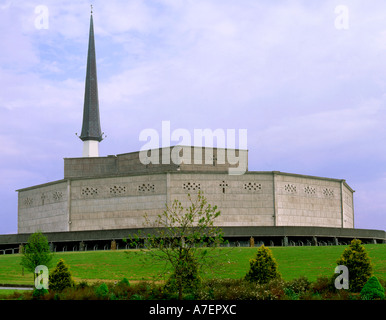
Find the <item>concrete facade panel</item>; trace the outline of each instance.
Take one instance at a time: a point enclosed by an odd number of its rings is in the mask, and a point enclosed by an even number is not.
[[[188,192],[193,196],[201,190],[210,204],[217,205],[221,213],[216,224],[226,226],[287,226],[336,227],[353,228],[354,224],[353,191],[343,180],[315,177],[277,172],[247,172],[241,175],[230,175],[221,167],[219,171],[215,170],[217,164],[205,165],[205,170],[199,165],[181,167],[171,171],[164,166],[145,166],[138,162],[138,152],[120,155],[97,158],[77,158],[65,160],[65,176],[69,179],[19,190],[18,207],[18,233],[33,232],[39,230],[47,232],[138,228],[143,227],[143,217],[146,212],[153,221],[158,213],[162,213],[166,205],[177,199],[186,207],[190,205],[187,198]]]

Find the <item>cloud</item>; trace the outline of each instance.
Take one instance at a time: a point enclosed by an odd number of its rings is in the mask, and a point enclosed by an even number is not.
[[[336,1],[311,2],[307,1],[279,2],[246,0],[240,1],[174,0],[148,1],[131,1],[94,2],[94,24],[95,28],[102,130],[109,136],[101,145],[101,151],[111,154],[133,151],[139,146],[138,135],[145,128],[159,129],[162,120],[171,120],[172,129],[221,128],[248,129],[249,164],[251,169],[286,170],[298,173],[345,174],[361,188],[356,194],[359,212],[363,211],[371,198],[371,181],[385,172],[382,162],[386,155],[383,147],[386,136],[385,92],[386,84],[383,68],[386,64],[385,45],[385,3],[379,0],[369,4],[353,0],[348,4],[350,21],[349,30],[337,30],[334,25]],[[82,143],[73,134],[81,129],[89,20],[89,3],[85,1],[50,1],[44,2],[49,10],[49,30],[38,30],[35,26],[35,3],[20,1],[7,2],[0,7],[0,24],[2,47],[0,54],[0,154],[3,173],[16,179],[21,187],[60,177],[63,157],[80,156]],[[381,194],[377,194],[371,214],[383,207]],[[24,179],[19,170],[37,174]],[[376,214],[378,225],[386,221]]]
[[[271,126],[262,134],[262,139],[267,141],[271,144],[280,144],[284,136],[288,142],[284,147],[291,149],[296,149],[304,147],[305,145],[312,149],[318,149],[326,147],[331,148],[355,141],[361,140],[365,136],[368,138],[376,127],[380,125],[378,117],[381,112],[381,108],[380,101],[370,101],[357,107],[346,108],[308,114],[291,117],[281,120],[279,124]]]

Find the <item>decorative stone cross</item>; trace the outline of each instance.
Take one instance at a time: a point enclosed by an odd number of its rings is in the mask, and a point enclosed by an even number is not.
[[[222,189],[223,193],[225,193],[225,188],[229,186],[228,185],[225,181],[222,181],[222,184],[221,182],[219,186],[223,188]]]
[[[43,205],[44,205],[44,201],[46,198],[46,196],[43,192],[41,196],[42,204]]]

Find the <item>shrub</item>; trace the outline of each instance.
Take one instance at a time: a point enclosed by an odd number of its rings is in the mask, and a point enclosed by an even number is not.
[[[106,298],[109,292],[109,290],[106,284],[104,283],[103,283],[97,287],[95,292],[98,298],[104,298],[102,299]]]
[[[250,260],[250,269],[246,275],[245,280],[262,284],[267,283],[271,280],[278,278],[280,278],[280,274],[277,269],[278,269],[276,261],[273,257],[271,250],[262,245],[258,250],[255,258]]]
[[[299,300],[299,294],[295,293],[296,292],[292,289],[288,287],[285,287],[284,290],[285,295],[291,300]]]
[[[189,251],[185,251],[184,256],[186,257],[180,261],[180,262],[165,284],[165,290],[168,292],[176,292],[182,289],[182,292],[189,293],[198,288],[201,283],[201,278],[199,275],[199,270],[198,263],[196,259]]]
[[[79,282],[76,286],[77,289],[81,289],[89,287],[89,285],[87,281],[83,280]]]
[[[330,278],[326,276],[319,276],[313,284],[312,282],[311,288],[314,293],[322,294],[329,291],[331,282]]]
[[[33,291],[32,296],[33,299],[41,299],[44,295],[48,293],[48,290],[43,288],[41,289],[36,289],[36,287]]]
[[[257,299],[257,290],[258,284],[246,281],[242,279],[211,279],[203,282],[201,287],[195,292],[195,298],[199,300],[246,300]]]
[[[302,294],[309,290],[311,286],[311,282],[309,281],[307,277],[303,276],[299,276],[301,277],[291,280],[293,281],[288,282],[286,288],[293,290],[294,292],[298,294]]]
[[[293,300],[297,300],[302,296],[308,291],[310,290],[311,286],[311,282],[304,276],[300,276],[300,277],[288,282],[285,287],[284,291],[286,295],[287,296],[291,299]]]
[[[263,286],[264,293],[260,293],[260,295],[259,299],[272,300],[280,300],[284,298],[285,296],[285,282],[280,278],[276,278],[265,284]]]
[[[144,281],[137,283],[132,286],[127,286],[127,294],[125,297],[126,299],[135,300],[151,300],[170,299],[171,296],[166,293],[163,291],[164,285],[158,285],[154,283],[149,283],[145,281]],[[177,297],[178,296],[173,297],[176,299]]]
[[[370,277],[372,272],[372,267],[370,259],[365,249],[360,240],[355,239],[351,241],[350,246],[344,250],[343,254],[337,262],[338,265],[343,265],[347,267],[349,272],[349,290],[353,292],[360,292],[360,291]]]
[[[49,289],[56,291],[61,291],[65,289],[66,288],[74,286],[74,282],[72,278],[71,273],[68,268],[63,259],[60,259],[57,265],[53,271],[49,276]]]
[[[384,289],[378,280],[375,276],[373,276],[369,278],[369,279],[366,283],[362,289],[360,293],[362,299],[365,300],[371,300],[379,298],[380,299],[384,299],[385,297],[385,291]]]
[[[122,299],[127,298],[128,294],[130,290],[131,289],[130,284],[127,278],[124,278],[118,282],[112,289],[115,296],[114,299]]]
[[[117,285],[120,286],[130,286],[129,280],[127,278],[123,278],[123,279],[119,281]]]
[[[302,296],[306,299],[316,299],[321,300],[319,299],[327,300],[332,299],[336,294],[338,291],[335,287],[335,278],[336,274],[334,274],[334,275],[330,277],[326,276],[321,276],[316,279],[315,282],[311,283],[309,289],[308,294],[306,293]]]
[[[195,292],[194,297],[197,300],[278,300],[283,299],[285,295],[284,290],[285,282],[280,279],[275,279],[265,284],[260,284],[256,282],[247,281],[244,279],[211,279],[203,281],[202,286]]]

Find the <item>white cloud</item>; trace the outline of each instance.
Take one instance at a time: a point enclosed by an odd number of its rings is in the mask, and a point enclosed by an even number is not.
[[[260,159],[277,171],[292,160],[315,159],[308,166],[336,167],[336,157],[344,157],[348,165],[368,173],[366,157],[386,158],[383,146],[386,135],[385,94],[385,14],[385,2],[375,1],[370,4],[354,1],[349,2],[350,26],[348,31],[336,30],[334,25],[336,1],[313,2],[305,1],[283,2],[245,0],[241,1],[191,1],[165,0],[148,2],[133,0],[129,1],[108,1],[94,3],[94,16],[102,129],[110,136],[101,147],[111,153],[121,153],[134,144],[140,130],[160,125],[161,120],[171,120],[173,128],[247,128],[250,157],[257,160],[249,165],[257,171]],[[2,47],[0,54],[0,132],[1,156],[4,170],[19,178],[16,157],[40,157],[43,166],[56,157],[80,155],[81,147],[73,134],[80,131],[89,22],[89,3],[85,1],[50,1],[45,3],[49,10],[49,30],[37,30],[34,25],[36,3],[24,1],[6,2],[0,9],[0,24]],[[368,203],[372,193],[366,193],[366,198],[357,196],[359,202]],[[379,196],[374,206],[383,206]],[[350,175],[356,176],[355,169],[350,169]]]

